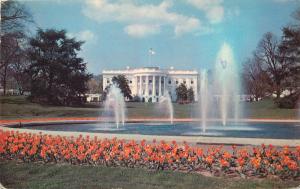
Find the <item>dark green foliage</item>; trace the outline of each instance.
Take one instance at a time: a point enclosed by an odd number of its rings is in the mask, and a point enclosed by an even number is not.
[[[292,94],[282,98],[280,98],[276,100],[275,101],[279,108],[283,108],[292,109],[297,108],[297,105],[300,106],[298,105],[300,104],[296,104],[300,102],[300,93],[294,93]]]
[[[190,102],[194,102],[195,98],[194,100],[194,92],[192,87],[190,87],[187,92],[187,100]]]
[[[131,100],[132,98],[131,94],[131,90],[128,84],[128,82],[127,78],[123,75],[117,75],[119,76],[114,76],[112,79],[112,81],[115,85],[119,87],[125,98],[127,98]]]
[[[188,90],[185,84],[182,83],[176,88],[177,102],[182,103],[186,102],[188,99]]]
[[[43,30],[39,29],[36,36],[30,40],[31,47],[29,52],[29,56],[31,61],[29,71],[31,78],[31,98],[36,101],[52,104],[74,105],[82,103],[84,99],[84,94],[87,90],[87,81],[91,78],[91,74],[86,73],[86,63],[84,63],[82,58],[77,57],[77,54],[80,49],[83,42],[77,41],[73,38],[66,37],[66,30],[53,30],[55,29]]]
[[[141,102],[141,101],[140,97],[136,95],[136,97],[135,95],[132,99],[132,102]]]

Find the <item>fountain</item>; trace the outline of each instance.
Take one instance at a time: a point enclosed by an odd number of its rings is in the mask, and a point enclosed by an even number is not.
[[[159,102],[159,106],[160,110],[165,108],[168,113],[171,125],[172,123],[173,125],[173,115],[174,117],[173,107],[170,95],[169,95],[168,91],[164,91],[164,94],[161,98],[160,96]]]
[[[201,121],[202,131],[205,132],[206,130],[207,117],[208,111],[208,85],[207,70],[202,70],[200,74],[200,105]]]
[[[241,107],[239,103],[238,96],[240,88],[238,70],[234,60],[231,48],[228,44],[224,43],[220,50],[216,59],[215,69],[213,73],[205,70],[201,71],[199,79],[199,94],[197,90],[199,105],[196,112],[200,112],[201,123],[194,121],[194,114],[192,114],[193,118],[182,119],[170,127],[170,123],[158,123],[154,116],[153,122],[141,116],[137,119],[133,119],[131,123],[125,123],[125,126],[119,129],[120,124],[124,125],[125,115],[125,105],[124,98],[119,88],[115,85],[111,85],[105,102],[105,113],[110,116],[115,123],[110,128],[106,122],[92,122],[85,119],[73,121],[67,119],[63,122],[54,123],[46,121],[40,125],[39,120],[36,124],[33,122],[25,123],[26,128],[39,130],[62,131],[68,132],[71,131],[93,133],[105,133],[109,136],[114,138],[116,134],[122,134],[126,140],[143,138],[150,135],[154,138],[158,138],[169,140],[177,140],[182,141],[182,136],[187,137],[189,141],[202,142],[195,136],[200,136],[213,137],[202,141],[206,142],[209,140],[213,143],[232,143],[237,144],[241,143],[248,144],[258,144],[267,141],[272,142],[277,141],[268,139],[285,139],[287,144],[295,144],[293,139],[300,140],[300,133],[299,120],[278,121],[274,120],[265,120],[261,122],[249,119],[240,121],[234,124],[230,121],[233,119],[238,120]],[[159,117],[163,114],[169,117],[171,124],[173,123],[173,108],[169,93],[164,85],[163,96],[159,98],[159,103],[156,104],[158,109],[152,115]],[[141,111],[141,105],[136,103],[131,103],[133,111]],[[148,109],[154,107],[146,104],[143,108],[148,108],[145,115],[149,115]],[[210,119],[221,118],[222,122],[216,121],[209,123]],[[282,145],[284,140],[279,140],[277,144]],[[12,124],[11,127],[18,127],[20,124]],[[194,104],[187,108],[196,107]],[[188,111],[188,109],[183,109],[179,111]],[[248,138],[246,141],[242,138]],[[102,118],[106,118],[105,114]],[[202,123],[202,127],[198,126]],[[252,142],[256,140],[256,143]]]
[[[109,91],[106,97],[106,99],[104,103],[104,114],[106,115],[112,113],[113,113],[114,117],[115,125],[116,123],[117,128],[119,128],[119,124],[122,123],[123,126],[125,123],[125,106],[124,97],[120,89],[114,84],[110,86]]]
[[[238,96],[240,88],[237,66],[235,63],[231,47],[226,43],[224,43],[221,48],[218,54],[216,61],[215,68],[215,72],[214,76],[215,82],[214,86],[218,93],[220,98],[220,104],[219,102],[222,125],[226,125],[228,117],[228,113],[229,107],[234,111],[232,113],[235,120],[237,120],[239,116],[238,103],[239,103]]]

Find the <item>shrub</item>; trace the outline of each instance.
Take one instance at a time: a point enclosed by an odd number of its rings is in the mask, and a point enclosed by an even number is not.
[[[279,108],[285,108],[292,109],[297,107],[297,103],[299,103],[300,99],[300,93],[294,93],[288,96],[282,97],[284,98],[280,98],[276,100],[275,101],[275,102]]]

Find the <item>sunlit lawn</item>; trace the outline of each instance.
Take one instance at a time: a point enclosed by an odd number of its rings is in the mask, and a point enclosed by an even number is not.
[[[87,104],[81,107],[72,107],[54,106],[40,105],[35,103],[31,103],[23,97],[0,97],[0,113],[1,119],[27,118],[38,117],[94,117],[101,116],[103,111],[103,106],[100,104]],[[279,109],[273,104],[272,100],[268,99],[263,101],[250,103],[250,102],[243,104],[244,113],[243,117],[248,118],[277,118],[292,119],[296,118],[297,113],[297,109]],[[166,111],[159,110],[158,104],[146,103],[138,103],[130,102],[126,104],[127,108],[127,114],[129,118],[138,117],[166,117],[167,115]],[[196,103],[192,104],[187,104],[181,105],[174,102],[174,118],[186,118],[193,117],[197,116],[198,109],[198,105]],[[217,109],[213,110],[217,113]]]

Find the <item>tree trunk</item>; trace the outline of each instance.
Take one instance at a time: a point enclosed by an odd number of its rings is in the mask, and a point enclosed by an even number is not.
[[[20,86],[19,88],[19,94],[22,95],[24,94],[24,92]]]
[[[51,73],[50,72],[49,79],[48,94],[47,96],[48,102],[52,103],[52,92],[53,78],[53,74]]]
[[[3,79],[2,77],[3,81],[3,84],[2,82],[3,88],[3,93],[4,97],[6,94],[6,90],[7,76],[7,66],[6,64],[4,68]]]
[[[280,97],[280,90],[278,88],[276,91],[276,99],[279,99]]]

